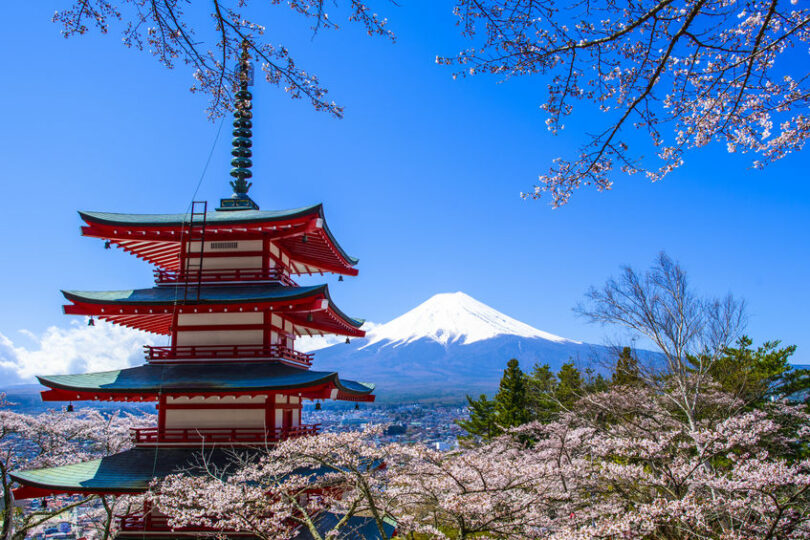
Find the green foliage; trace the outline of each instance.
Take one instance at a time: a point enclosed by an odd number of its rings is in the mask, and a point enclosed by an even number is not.
[[[498,435],[502,432],[498,427],[495,420],[495,402],[488,399],[485,394],[481,394],[478,400],[474,400],[469,396],[467,396],[469,407],[470,416],[468,420],[456,420],[457,424],[468,433],[468,436],[461,438],[467,439],[478,437],[487,440]]]
[[[506,428],[514,427],[527,423],[532,419],[528,407],[528,381],[526,375],[522,372],[516,359],[512,359],[508,362],[499,386],[499,390],[494,399],[490,401],[483,393],[476,401],[467,395],[470,415],[469,420],[460,420],[456,423],[468,433],[465,439],[473,438],[490,439],[504,432]]]
[[[551,422],[561,410],[554,396],[558,383],[556,376],[550,368],[548,364],[535,364],[532,372],[527,379],[527,385],[528,393],[527,400],[530,417],[535,420],[545,423]]]
[[[527,385],[527,378],[520,368],[518,360],[513,358],[509,360],[500,383],[498,392],[495,397],[495,412],[497,424],[503,428],[508,428],[522,425],[531,420],[528,408]]]
[[[634,385],[639,383],[639,370],[637,358],[633,355],[631,347],[624,347],[620,353],[617,359],[611,381],[612,385]]]
[[[755,349],[751,349],[752,341],[748,336],[742,336],[734,347],[726,348],[723,356],[712,363],[709,373],[720,385],[723,390],[741,399],[752,407],[758,407],[771,398],[778,398],[805,392],[810,388],[810,371],[793,369],[788,360],[796,350],[796,346],[780,347],[780,341],[768,341]]]
[[[476,400],[467,395],[470,416],[468,420],[460,420],[456,423],[469,434],[462,439],[480,438],[486,441],[503,433],[505,429],[522,425],[532,421],[548,423],[556,419],[563,409],[571,408],[584,392],[600,392],[609,389],[609,383],[601,374],[594,377],[592,372],[588,372],[587,384],[583,379],[582,375],[571,361],[561,367],[559,374],[555,375],[547,364],[535,364],[531,373],[527,375],[520,369],[518,360],[510,359],[500,381],[499,390],[494,399],[490,400],[483,394]]]
[[[588,376],[587,381],[585,385],[585,393],[594,393],[606,391],[610,388],[611,382],[607,379],[601,374],[596,374],[595,378],[592,374]]]
[[[575,366],[572,360],[561,366],[560,370],[557,375],[559,382],[555,390],[554,395],[560,406],[566,409],[572,408],[575,403],[583,393],[583,381],[581,373]]]

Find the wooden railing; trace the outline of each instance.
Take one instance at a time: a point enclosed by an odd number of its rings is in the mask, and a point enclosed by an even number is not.
[[[282,345],[275,344],[273,345],[211,345],[189,346],[144,346],[147,360],[157,362],[233,359],[246,360],[269,359],[277,359],[308,368],[311,365],[314,355],[300,352]]]
[[[159,515],[154,516],[150,513],[133,513],[124,515],[116,515],[120,532],[135,532],[139,533],[152,531],[161,532],[177,531],[186,532],[204,532],[209,533],[216,532],[221,533],[225,531],[219,529],[198,525],[174,528],[169,525],[167,516]],[[240,535],[240,533],[228,530],[229,536]]]
[[[187,536],[191,538],[198,537],[213,538],[230,538],[243,536],[250,538],[256,538],[253,533],[224,528],[216,528],[199,525],[189,525],[181,527],[170,527],[169,522],[169,517],[164,515],[152,515],[152,511],[144,513],[133,513],[114,516],[118,521],[119,532],[127,533],[164,532],[197,533],[209,533],[202,535]],[[301,524],[289,519],[290,531],[296,530]],[[210,533],[218,533],[213,535]]]
[[[250,281],[277,281],[286,286],[298,286],[290,276],[281,269],[277,268],[264,269],[208,269],[198,270],[194,269],[181,271],[158,269],[154,270],[155,282],[160,285],[166,285],[189,282],[216,283],[228,283]]]
[[[151,514],[134,513],[123,515],[117,515],[119,530],[124,532],[159,531],[166,531],[170,530],[168,523],[168,517],[164,516],[152,516]],[[201,527],[199,530],[203,530]]]
[[[172,428],[161,430],[157,428],[130,428],[130,439],[137,445],[160,444],[253,444],[276,443],[287,439],[315,435],[320,431],[320,424],[308,424],[295,427],[263,429],[239,428]]]

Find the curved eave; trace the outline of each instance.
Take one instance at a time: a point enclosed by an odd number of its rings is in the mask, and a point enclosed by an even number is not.
[[[199,463],[200,451],[193,449],[147,449],[135,448],[113,455],[81,463],[24,471],[15,471],[9,476],[24,487],[20,491],[23,498],[65,493],[102,494],[106,493],[127,494],[143,492],[148,488],[153,478],[162,478],[170,474],[180,472]],[[205,458],[208,462],[224,467],[234,458],[225,450],[213,449],[206,452]]]
[[[185,302],[182,288],[160,287],[145,289],[114,291],[61,291],[70,304],[64,306],[64,313],[72,315],[95,316],[120,325],[160,334],[168,334],[175,311],[181,313],[200,310],[201,305],[205,311],[214,312],[239,311],[248,312],[268,309],[287,318],[299,328],[298,335],[309,335],[325,333],[358,337],[363,337],[366,333],[359,329],[363,321],[348,316],[335,305],[329,294],[328,285],[305,287],[286,287],[271,285],[202,287],[198,301],[196,293]],[[307,314],[312,315],[312,321],[308,321]]]
[[[219,212],[215,211],[206,213],[206,229],[210,238],[256,238],[260,235],[267,235],[285,249],[293,262],[292,271],[297,274],[328,272],[357,276],[358,259],[349,255],[339,244],[326,223],[322,203],[311,206],[287,211],[262,211],[250,210]],[[180,241],[190,218],[189,214],[126,214],[80,211],[79,215],[88,225],[81,230],[84,235],[108,240],[112,243],[156,266],[169,270],[179,269]],[[305,244],[301,241],[305,234],[310,240]]]
[[[323,285],[325,298],[329,301],[329,309],[339,317],[342,321],[351,326],[359,329],[364,324],[365,320],[351,317],[346,314],[336,306],[330,295],[328,285]],[[365,331],[364,333],[358,337],[364,337]]]
[[[60,494],[135,494],[147,490],[154,479],[160,479],[172,474],[201,472],[203,463],[220,471],[226,476],[238,470],[239,466],[234,460],[235,456],[233,450],[228,448],[179,448],[154,447],[150,448],[133,448],[116,454],[85,462],[46,468],[11,472],[10,477],[23,487],[13,490],[17,500]],[[328,474],[331,470],[326,467],[297,468],[293,473],[320,476]],[[239,452],[241,458],[250,460],[258,458],[266,452],[262,449],[241,448]]]
[[[317,204],[319,215],[322,220],[322,229],[329,239],[332,244],[337,250],[346,263],[350,266],[354,266],[359,263],[359,259],[351,256],[344,250],[332,233],[327,223],[322,204]]]
[[[260,364],[233,362],[209,363],[202,369],[197,365],[159,365],[149,364],[120,370],[82,374],[38,376],[39,382],[52,390],[43,392],[43,400],[50,401],[97,399],[123,401],[148,401],[156,399],[158,395],[231,395],[285,393],[299,395],[312,399],[327,399],[373,401],[374,385],[340,378],[336,372],[322,372],[306,370],[277,363]]]
[[[193,299],[183,300],[183,287],[156,287],[145,289],[140,289],[109,291],[61,291],[67,300],[76,303],[103,305],[130,306],[139,305],[143,306],[208,305],[222,305],[270,303],[288,303],[307,299],[328,298],[328,285],[322,285],[303,287],[288,287],[272,285],[256,285],[252,286],[200,286],[199,300],[194,292]],[[196,287],[191,286],[191,290],[196,292]]]

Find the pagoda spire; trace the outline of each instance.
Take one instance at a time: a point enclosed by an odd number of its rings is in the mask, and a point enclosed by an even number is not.
[[[235,107],[234,111],[232,149],[231,153],[233,157],[231,161],[232,168],[230,174],[235,179],[230,182],[233,192],[230,198],[221,199],[221,206],[217,210],[258,210],[258,206],[248,195],[248,191],[253,184],[247,180],[252,177],[252,150],[252,95],[247,88],[253,84],[253,68],[249,60],[249,41],[243,39],[238,75],[239,88],[235,95]]]

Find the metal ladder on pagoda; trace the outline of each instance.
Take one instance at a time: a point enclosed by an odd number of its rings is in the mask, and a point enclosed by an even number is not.
[[[203,262],[205,247],[205,237],[207,213],[207,201],[193,201],[187,231],[187,244],[190,248],[193,242],[199,242],[199,251],[194,253],[187,249],[183,270],[185,274],[183,297],[184,304],[192,297],[199,302],[202,282]]]

